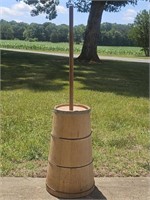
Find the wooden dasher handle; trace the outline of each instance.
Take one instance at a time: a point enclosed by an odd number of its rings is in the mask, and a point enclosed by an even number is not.
[[[74,41],[73,36],[73,5],[70,5],[69,8],[69,67],[70,65],[69,74],[69,88],[70,86],[69,93],[69,110],[73,110],[73,98],[74,94],[73,89],[74,73],[74,69],[73,67],[74,63],[73,52],[73,45]]]

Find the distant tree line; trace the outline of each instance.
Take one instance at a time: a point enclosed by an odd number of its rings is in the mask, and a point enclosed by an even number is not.
[[[136,45],[134,41],[130,36],[130,34],[129,34],[132,27],[132,25],[130,24],[126,25],[113,23],[114,24],[108,23],[102,23],[101,26],[101,32],[100,36],[99,45],[113,46],[134,46]]]
[[[21,22],[19,23],[15,21],[8,22],[4,20],[0,20],[1,34],[1,39],[4,40],[12,40],[14,39],[32,41],[40,41],[61,42],[68,42],[69,29],[68,25],[63,24],[59,25],[55,25],[55,24],[50,22],[46,22],[42,24],[33,23],[29,24]],[[125,25],[113,23],[102,23],[101,26],[101,32],[99,40],[99,45],[106,46],[136,46],[136,44],[133,39],[128,35],[130,35],[129,33],[132,26],[131,24]],[[82,24],[80,25],[74,26],[74,39],[77,44],[82,43],[84,39],[84,35],[86,27],[86,26]]]

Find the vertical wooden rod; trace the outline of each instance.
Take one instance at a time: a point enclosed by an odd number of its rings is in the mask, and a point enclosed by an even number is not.
[[[69,74],[69,85],[70,87],[69,92],[70,90],[69,97],[69,109],[72,110],[73,110],[73,93],[74,95],[73,89],[74,73],[73,64],[74,66],[73,50],[73,41],[74,43],[73,39],[74,41],[73,36],[73,5],[70,5],[69,10],[69,67],[70,65]]]

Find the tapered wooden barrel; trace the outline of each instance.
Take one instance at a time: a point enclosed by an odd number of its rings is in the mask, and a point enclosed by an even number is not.
[[[91,129],[90,118],[90,107],[83,105],[74,105],[73,111],[69,111],[69,105],[59,105],[54,108],[53,119],[53,127],[51,137],[50,150],[48,160],[48,168],[46,182],[46,188],[49,193],[60,198],[76,198],[85,196],[92,192],[94,188],[93,162],[92,155]]]

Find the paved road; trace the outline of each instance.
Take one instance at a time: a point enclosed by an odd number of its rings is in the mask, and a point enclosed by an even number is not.
[[[150,63],[150,59],[134,58],[117,57],[104,56],[100,56],[101,60],[113,60],[120,61],[133,62],[146,63]],[[39,51],[41,52],[26,50],[16,49],[12,49],[0,48],[0,50],[5,50],[9,51],[22,52],[31,53],[38,54],[51,55],[62,56],[69,57],[69,54],[61,53],[53,53],[45,52]],[[79,56],[75,54],[74,57],[75,57]]]

